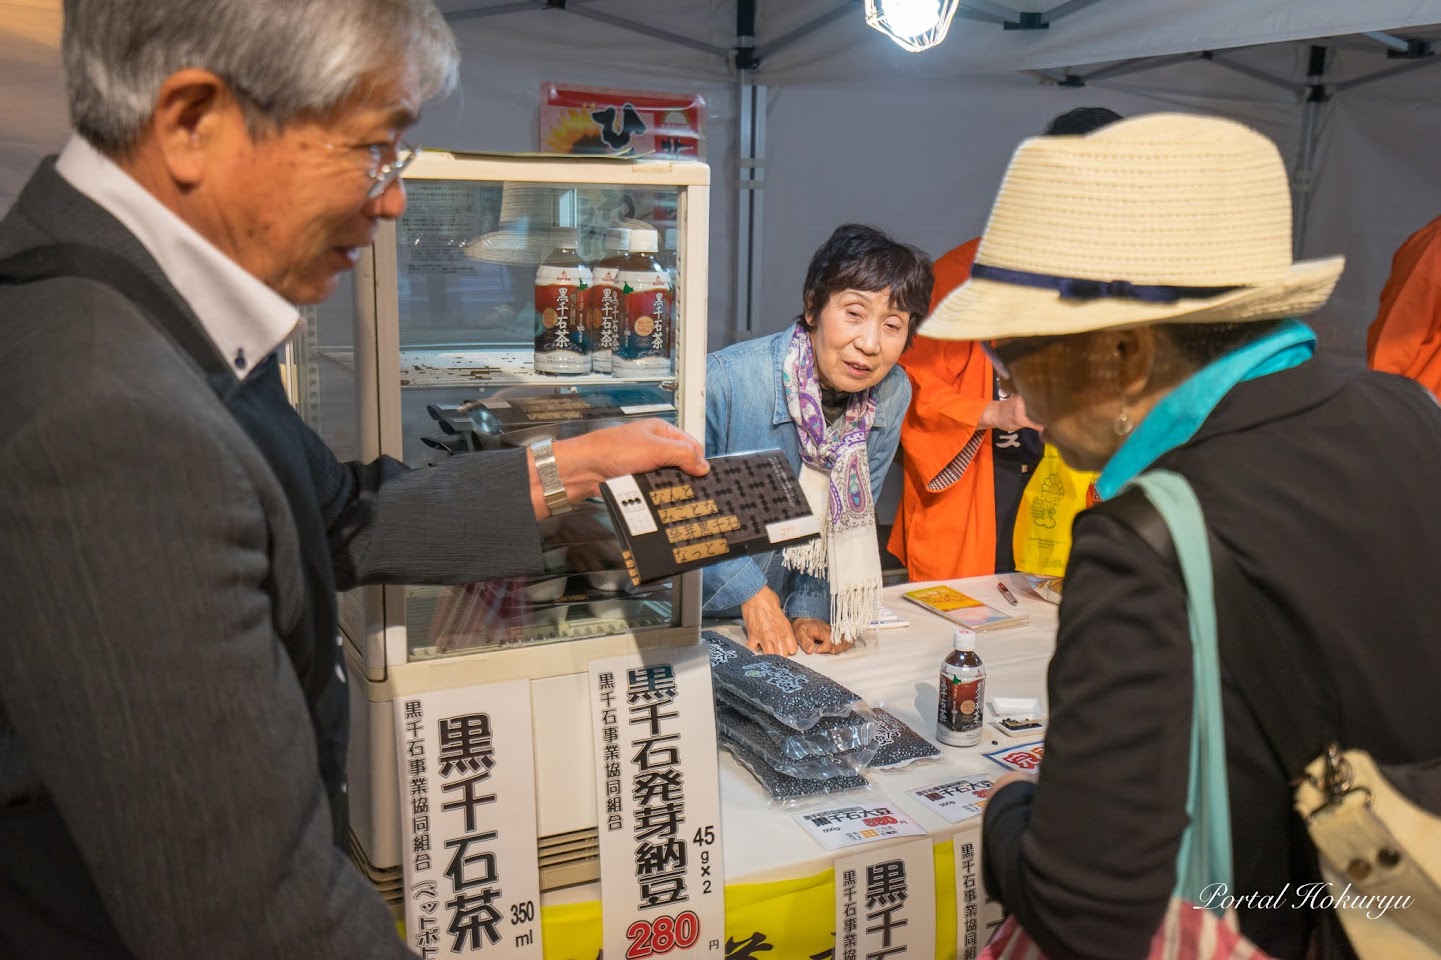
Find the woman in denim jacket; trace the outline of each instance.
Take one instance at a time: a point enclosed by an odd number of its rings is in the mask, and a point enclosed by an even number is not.
[[[795,324],[778,333],[726,348],[707,357],[707,456],[776,448],[786,453],[821,524],[821,537],[802,546],[718,563],[704,572],[703,612],[706,617],[743,617],[750,646],[766,653],[842,652],[874,617],[882,588],[873,504],[898,446],[901,422],[910,399],[910,382],[896,363],[927,310],[933,275],[927,255],[871,227],[846,223],[814,253],[806,275],[802,313]]]

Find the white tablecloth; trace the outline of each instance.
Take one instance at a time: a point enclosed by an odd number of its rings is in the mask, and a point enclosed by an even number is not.
[[[882,602],[910,624],[906,627],[879,631],[873,644],[836,656],[795,655],[803,663],[847,686],[873,707],[883,707],[940,748],[943,760],[914,763],[891,772],[871,771],[871,798],[892,800],[941,841],[966,825],[952,825],[907,795],[906,791],[942,782],[955,775],[1004,772],[983,754],[1030,741],[1004,737],[987,724],[979,747],[959,748],[942,745],[934,738],[940,665],[950,650],[954,624],[900,596],[923,585],[907,584],[886,589]],[[720,783],[726,883],[744,883],[808,876],[827,868],[838,855],[813,840],[791,815],[797,810],[770,804],[766,791],[725,751],[721,751]],[[1045,670],[1054,646],[1058,608],[1028,591],[1019,575],[947,581],[964,592],[1002,610],[1029,613],[1028,625],[978,634],[976,647],[987,672],[986,697],[1039,697],[1045,704]],[[1015,609],[1005,602],[996,587],[1003,579],[1020,602]],[[806,808],[846,805],[855,794],[846,794],[832,801],[810,802]]]

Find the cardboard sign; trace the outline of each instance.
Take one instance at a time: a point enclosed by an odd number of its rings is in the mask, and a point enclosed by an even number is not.
[[[973,960],[1003,920],[1004,914],[1000,903],[991,897],[984,887],[980,855],[980,829],[978,825],[959,832],[953,838],[955,864],[958,944],[956,954],[961,960]]]
[[[835,960],[868,960],[874,956],[901,960],[932,960],[935,956],[935,884],[932,842],[927,838],[878,848],[837,860],[835,867],[836,930]]]
[[[540,959],[542,955],[530,687],[528,679],[410,695],[395,701],[400,807],[402,814],[404,894],[407,943],[424,958],[476,955]]]
[[[611,957],[723,958],[724,954],[724,887],[713,703],[708,655],[702,647],[648,650],[589,663],[595,749],[604,955]]]
[[[924,835],[926,831],[910,817],[893,804],[886,802],[864,806],[844,806],[793,815],[811,836],[829,850],[900,836]]]

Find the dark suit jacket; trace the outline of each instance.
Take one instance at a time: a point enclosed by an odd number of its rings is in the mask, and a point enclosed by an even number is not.
[[[305,601],[297,520],[269,464],[189,360],[159,334],[131,302],[95,282],[66,278],[0,288],[0,607],[0,821],[6,840],[0,875],[0,955],[195,957],[407,957],[383,902],[334,845],[306,700],[280,637],[297,627]],[[523,453],[461,457],[426,471],[408,471],[395,462],[341,465],[308,430],[299,435],[323,489],[316,489],[337,587],[383,582],[452,583],[541,570]],[[43,243],[67,241],[103,245],[161,283],[190,315],[147,252],[114,218],[68,185],[46,160],[0,227],[0,257]]]
[[[1303,365],[1235,386],[1191,441],[1161,458],[1155,466],[1180,473],[1192,483],[1213,531],[1252,583],[1272,622],[1287,625],[1287,643],[1331,692],[1329,719],[1344,746],[1369,749],[1381,763],[1441,757],[1441,714],[1436,693],[1441,672],[1441,592],[1430,585],[1441,551],[1441,408],[1415,383],[1348,364],[1322,354]],[[1170,894],[1185,815],[1193,673],[1180,575],[1129,529],[1096,510],[1077,517],[1049,686],[1052,717],[1038,790],[1019,784],[998,793],[985,813],[984,858],[992,889],[1052,959],[1143,957]],[[1290,806],[1292,792],[1238,691],[1222,671],[1236,895],[1278,896],[1284,906],[1239,910],[1242,931],[1274,957],[1301,957],[1317,915],[1305,907],[1297,886],[1315,878],[1314,852]],[[1220,596],[1220,630],[1240,630],[1248,644],[1275,641],[1263,623],[1241,622]],[[1349,956],[1344,939],[1322,947],[1321,957]],[[1290,678],[1276,678],[1282,697],[1291,687]]]

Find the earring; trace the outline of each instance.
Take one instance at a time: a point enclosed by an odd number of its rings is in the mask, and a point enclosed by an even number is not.
[[[1128,436],[1132,431],[1134,425],[1131,421],[1127,407],[1123,404],[1113,424],[1113,429],[1116,436],[1123,438]]]

